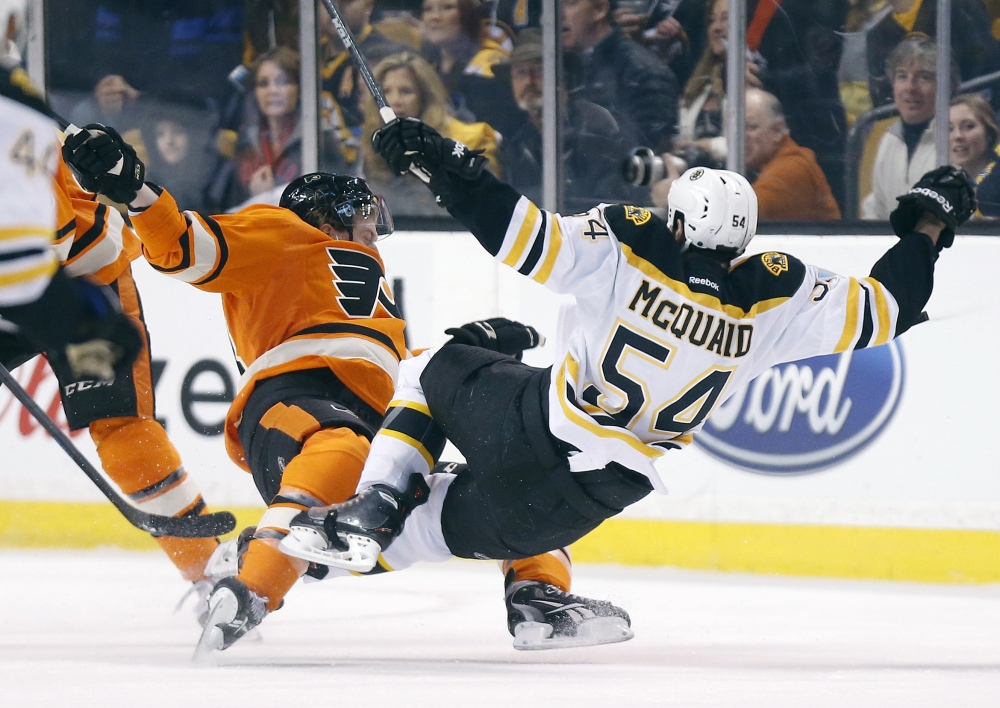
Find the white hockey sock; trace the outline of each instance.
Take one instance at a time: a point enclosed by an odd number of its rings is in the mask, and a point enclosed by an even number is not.
[[[444,499],[456,475],[448,473],[437,473],[425,476],[430,489],[428,500],[423,504],[415,508],[407,518],[401,534],[382,554],[385,561],[393,570],[401,570],[419,561],[432,562],[441,562],[454,557],[445,542],[441,525],[441,517]]]

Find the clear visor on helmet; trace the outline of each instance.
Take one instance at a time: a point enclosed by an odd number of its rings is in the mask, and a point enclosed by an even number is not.
[[[374,222],[376,234],[381,238],[391,234],[394,228],[392,216],[384,199],[381,195],[364,195],[337,207],[337,214],[346,226],[351,227],[364,223]]]

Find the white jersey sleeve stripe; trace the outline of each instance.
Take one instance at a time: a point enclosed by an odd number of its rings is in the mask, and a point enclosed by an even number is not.
[[[855,278],[850,278],[845,311],[845,325],[840,339],[834,349],[834,353],[841,353],[851,348],[858,335],[858,328],[861,285]]]
[[[504,238],[504,245],[507,251],[505,256],[503,247],[496,257],[506,265],[515,268],[526,252],[532,236],[537,231],[537,224],[541,216],[540,210],[527,198],[523,197],[518,202]]]
[[[123,242],[125,225],[121,215],[116,209],[108,209],[106,217],[106,229],[103,237],[98,239],[86,250],[65,266],[66,272],[75,277],[94,274],[103,268],[116,262],[124,248]]]
[[[563,237],[559,217],[551,214],[552,218],[548,219],[548,224],[549,232],[546,236],[546,250],[545,257],[541,266],[535,274],[531,276],[536,281],[544,285],[548,280],[552,273],[557,258],[561,249],[563,242]]]
[[[51,243],[52,237],[52,231],[41,225],[24,225],[26,226],[10,227],[0,229],[0,241],[17,240],[15,239],[29,238],[33,241],[37,241],[42,244],[47,245]],[[20,244],[12,247],[5,243],[2,250],[7,251],[20,248]]]
[[[184,213],[186,218],[190,225],[188,231],[191,238],[191,264],[187,269],[167,274],[181,281],[191,283],[201,280],[213,272],[220,256],[220,249],[215,236],[202,222],[200,217],[194,213],[189,211]]]

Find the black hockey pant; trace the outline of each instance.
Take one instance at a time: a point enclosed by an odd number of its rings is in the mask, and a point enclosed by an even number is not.
[[[566,456],[572,449],[549,434],[547,404],[551,370],[534,368],[506,356],[475,347],[448,344],[432,358],[421,375],[421,383],[431,414],[449,439],[464,455],[468,463],[455,469],[457,476],[446,495],[442,515],[443,534],[451,552],[460,557],[504,559],[528,557],[569,545],[653,490],[646,477],[613,463],[603,469],[571,473]]]

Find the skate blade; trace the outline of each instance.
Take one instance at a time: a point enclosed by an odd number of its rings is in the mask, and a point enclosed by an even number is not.
[[[518,650],[541,650],[579,647],[624,642],[634,637],[634,633],[624,619],[616,617],[598,617],[583,622],[577,629],[576,636],[552,636],[552,625],[534,622],[523,622],[515,628],[514,648]]]
[[[227,590],[223,590],[210,597],[208,618],[192,657],[193,663],[207,663],[213,655],[224,648],[224,635],[219,625],[228,624],[234,620],[238,609],[238,603],[235,596]]]
[[[207,562],[204,571],[205,576],[215,581],[221,580],[223,578],[238,575],[238,544],[237,539],[230,539],[219,544]]]
[[[352,534],[341,536],[341,540],[345,541],[350,545],[347,551],[326,548],[326,538],[312,528],[293,526],[286,537],[279,543],[279,549],[287,555],[319,564],[354,572],[367,573],[375,567],[382,548],[370,538]]]

